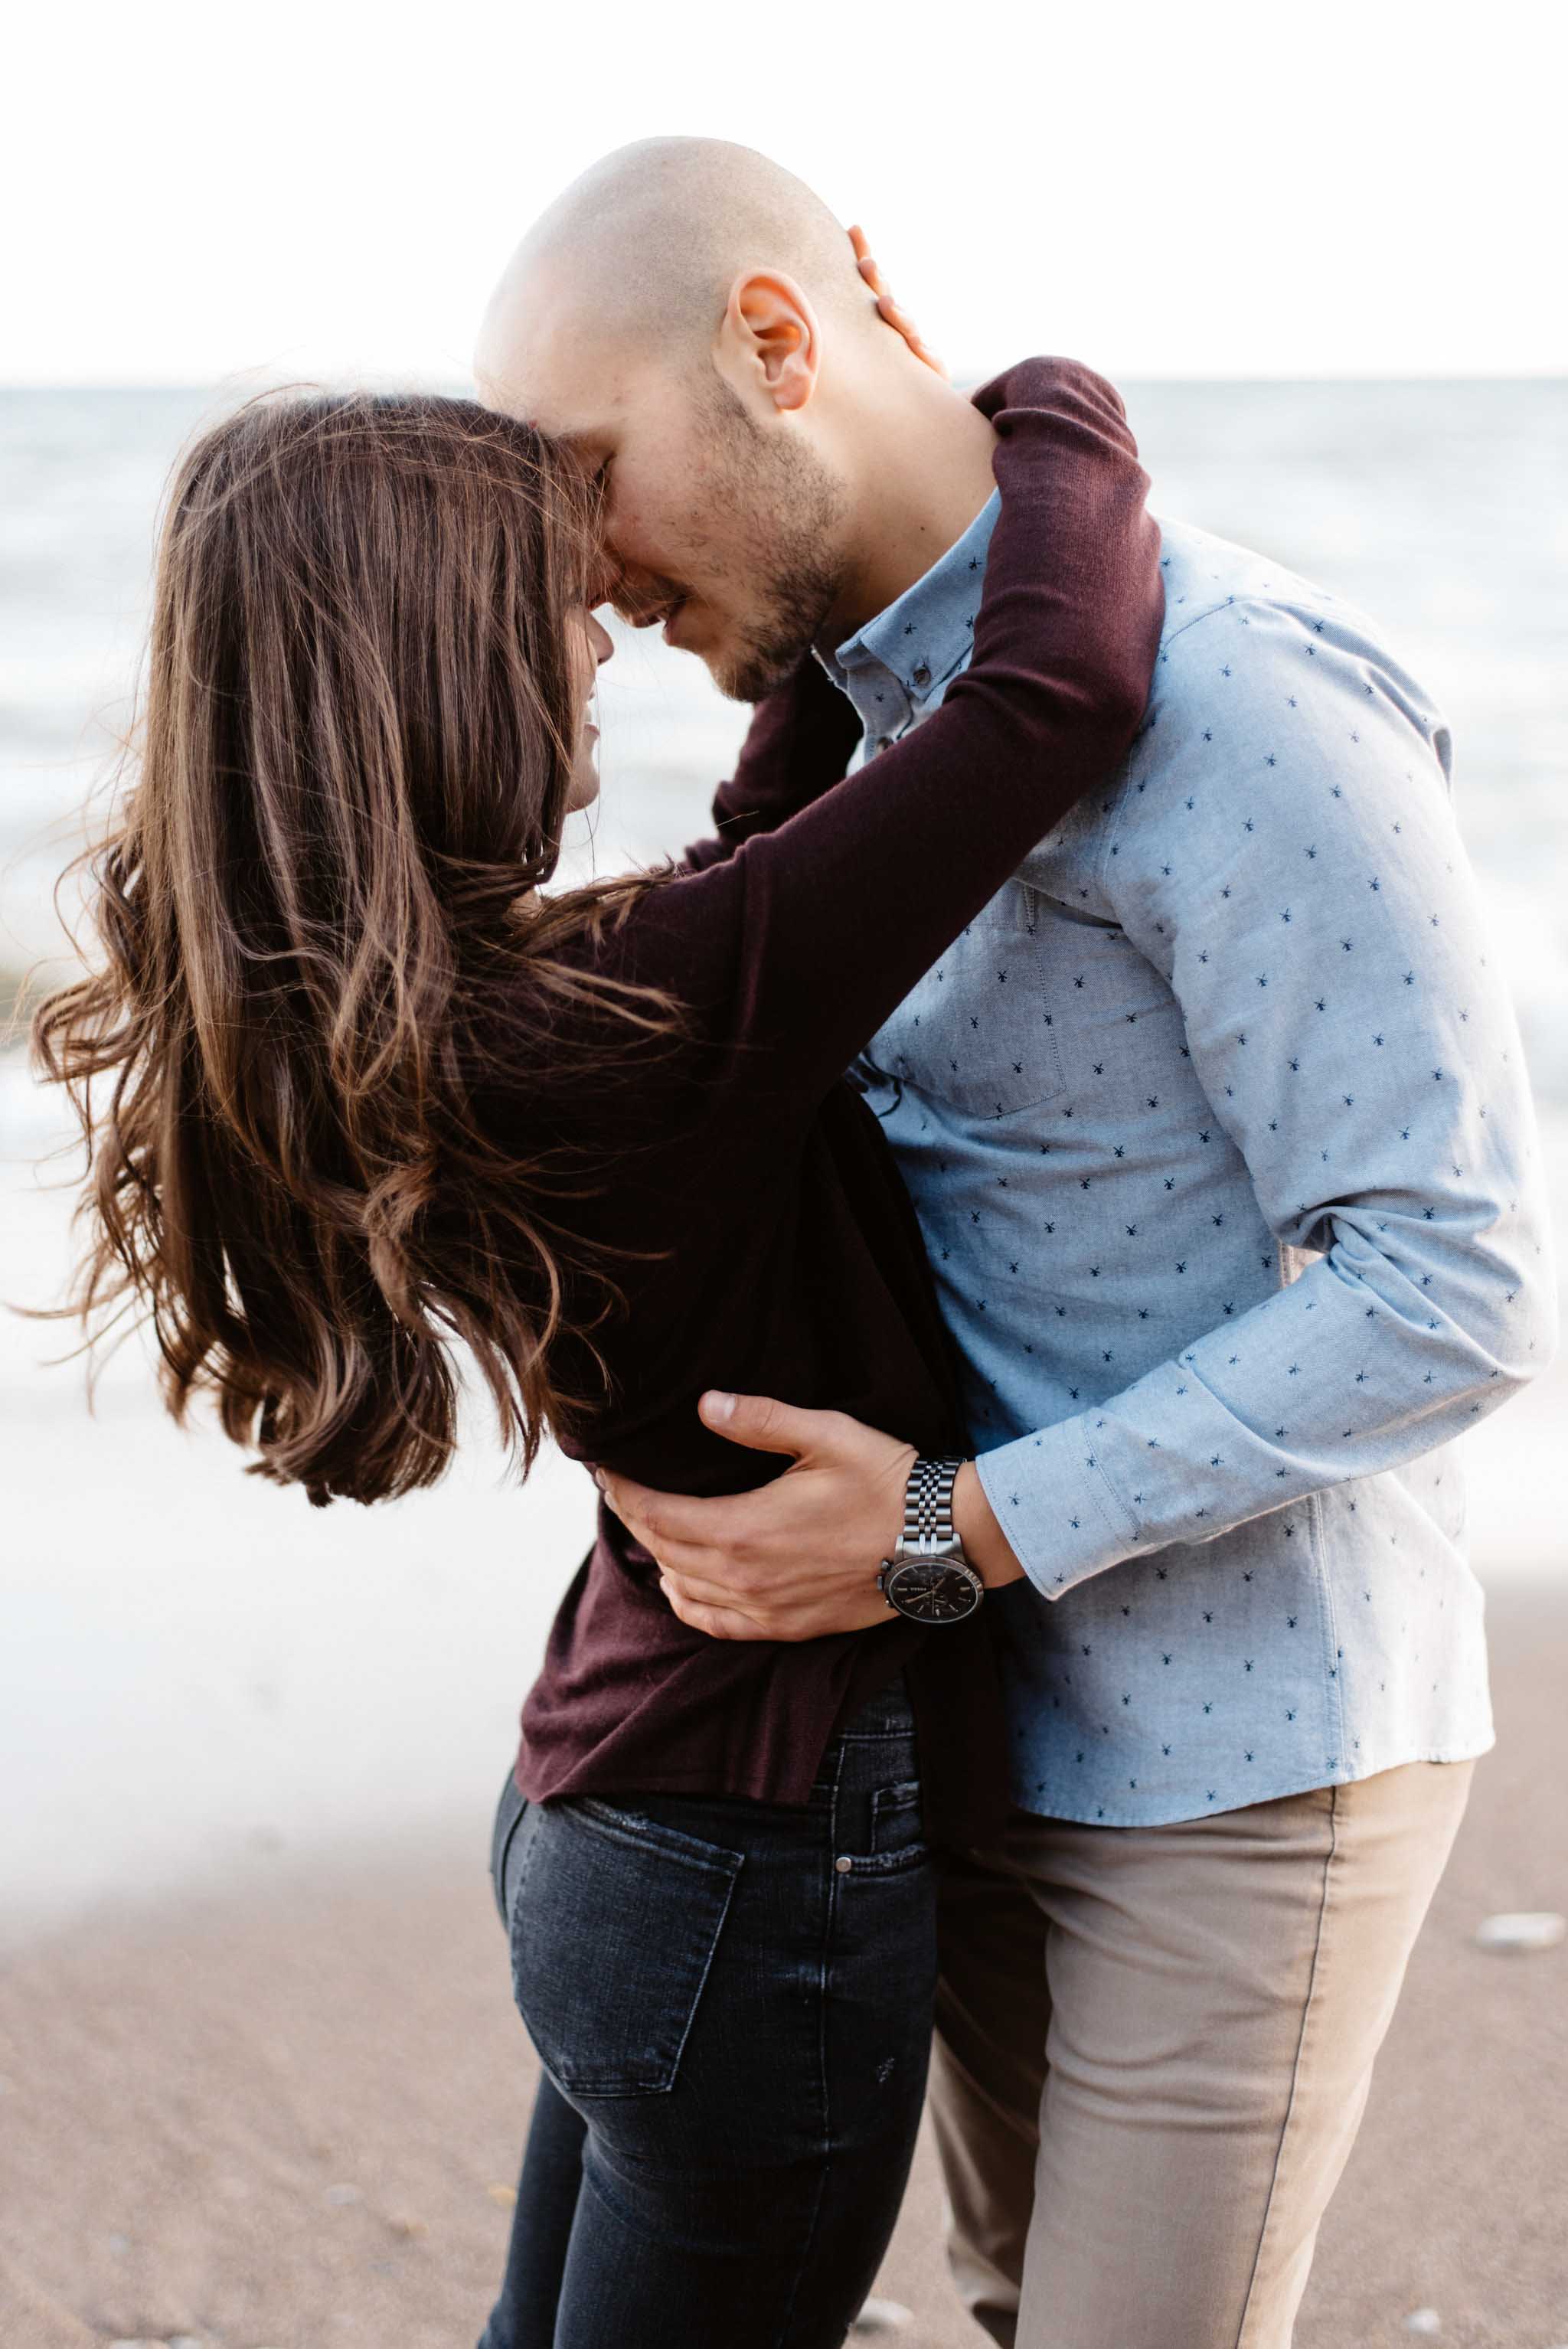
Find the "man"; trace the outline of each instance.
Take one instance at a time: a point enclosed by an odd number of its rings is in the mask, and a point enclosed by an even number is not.
[[[959,2289],[991,2338],[1040,2349],[1274,2349],[1289,2341],[1321,2215],[1347,2155],[1407,1961],[1491,1734],[1479,1590],[1463,1561],[1455,1435],[1543,1366],[1553,1341],[1544,1227],[1521,1050],[1447,802],[1448,737],[1426,697],[1354,613],[1278,567],[1184,526],[1165,526],[1166,631],[1143,734],[1114,785],[1052,835],[888,1023],[860,1070],[917,1205],[965,1375],[977,1454],[952,1485],[953,1519],[996,1624],[1007,1683],[1016,1810],[999,1847],[955,1856],[948,1871],[935,2098]],[[622,606],[702,657],[726,690],[754,698],[814,645],[863,719],[869,756],[923,719],[964,665],[993,519],[987,424],[903,340],[840,330],[851,277],[836,224],[787,173],[717,141],[655,141],[606,160],[539,223],[495,297],[479,356],[487,395],[573,439],[603,476]],[[705,1397],[704,1416],[734,1441],[795,1456],[788,1475],[741,1500],[692,1501],[611,1482],[611,1502],[659,1560],[676,1611],[717,1637],[803,1638],[878,1619],[880,1568],[898,1548],[913,1456],[893,1436],[770,1399]]]

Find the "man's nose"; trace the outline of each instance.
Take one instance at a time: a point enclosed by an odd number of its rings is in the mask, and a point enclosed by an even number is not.
[[[624,569],[617,574],[607,599],[619,618],[634,626],[645,626],[660,605],[661,598],[657,585],[647,575],[637,576]]]

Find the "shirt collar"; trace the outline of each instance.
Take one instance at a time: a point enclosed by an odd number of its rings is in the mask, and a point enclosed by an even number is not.
[[[990,541],[1000,510],[1000,492],[995,492],[957,542],[898,598],[831,655],[827,665],[863,720],[869,743],[890,739],[934,696],[937,696],[969,657]]]

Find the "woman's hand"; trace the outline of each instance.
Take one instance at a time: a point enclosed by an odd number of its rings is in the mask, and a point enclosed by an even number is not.
[[[902,336],[913,355],[944,379],[949,379],[946,367],[924,342],[909,316],[883,283],[879,265],[872,255],[864,231],[858,225],[850,228],[849,234],[861,277],[876,298],[879,314],[888,325]]]

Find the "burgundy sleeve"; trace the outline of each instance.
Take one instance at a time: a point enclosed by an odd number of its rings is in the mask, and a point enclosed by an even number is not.
[[[734,776],[718,786],[713,803],[714,834],[688,848],[680,863],[686,872],[702,871],[727,857],[749,837],[774,829],[842,778],[862,730],[851,703],[814,655],[808,654],[791,677],[757,706]]]
[[[707,1048],[707,1083],[810,1109],[937,957],[1076,801],[1116,767],[1131,746],[1146,705],[1163,614],[1159,533],[1144,506],[1148,487],[1119,397],[1104,380],[1068,361],[1034,361],[1012,371],[993,415],[1001,508],[991,543],[972,662],[925,723],[774,830],[756,832],[727,858],[648,893],[622,933],[632,978],[672,989],[688,1008],[692,1039]]]

